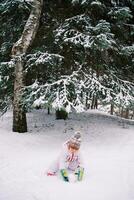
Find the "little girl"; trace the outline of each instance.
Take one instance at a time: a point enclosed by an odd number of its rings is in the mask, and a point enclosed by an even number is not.
[[[63,144],[62,152],[61,153],[57,159],[50,167],[50,168],[47,173],[48,176],[52,176],[56,175],[58,170],[63,178],[63,180],[68,182],[69,181],[68,172],[70,171],[74,173],[77,177],[77,180],[80,181],[82,180],[84,172],[83,164],[80,151],[81,140],[81,136],[80,132],[76,132],[70,139]]]

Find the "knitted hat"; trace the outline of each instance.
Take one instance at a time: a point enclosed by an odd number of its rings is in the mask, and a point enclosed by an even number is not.
[[[75,149],[79,149],[81,144],[81,133],[80,132],[76,132],[70,139],[68,142],[69,146],[70,147],[71,147]]]

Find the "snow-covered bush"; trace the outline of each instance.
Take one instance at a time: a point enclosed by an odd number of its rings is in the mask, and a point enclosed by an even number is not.
[[[57,109],[56,112],[56,119],[62,119],[66,120],[68,118],[68,114],[64,108],[60,108],[62,109]]]

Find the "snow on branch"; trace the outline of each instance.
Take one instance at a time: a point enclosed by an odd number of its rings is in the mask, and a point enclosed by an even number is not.
[[[32,54],[28,54],[26,58],[27,62],[25,68],[26,73],[32,66],[37,66],[41,64],[43,65],[52,66],[50,67],[55,66],[60,66],[62,63],[64,59],[64,57],[58,54],[54,54],[45,52],[45,53],[39,51],[36,53]]]
[[[122,47],[121,52],[121,54],[126,55],[128,55],[129,56],[134,54],[134,45],[130,46],[128,46]]]
[[[76,45],[76,46],[79,45],[86,46],[84,47],[90,46],[90,39],[91,25],[91,21],[90,17],[87,16],[83,14],[81,15],[77,15],[77,16],[66,19],[63,24],[60,25],[59,28],[56,29],[54,33],[55,35],[56,40],[55,41],[57,44],[58,42],[65,43],[72,43]]]
[[[126,22],[129,20],[127,19],[133,18],[133,15],[132,15],[130,10],[129,7],[115,7],[107,14],[110,16],[112,17],[110,18],[116,19],[118,21],[122,21]]]
[[[51,106],[56,109],[65,108],[68,113],[73,109],[77,112],[81,112],[85,109],[86,99],[91,100],[95,96],[101,101],[105,103],[109,103],[114,102],[119,105],[121,104],[126,107],[134,101],[134,84],[129,82],[124,81],[111,74],[109,76],[105,75],[101,77],[97,77],[95,72],[87,74],[82,70],[82,66],[78,71],[74,71],[71,75],[63,76],[58,80],[54,82],[42,85],[37,81],[30,86],[26,87],[25,92],[25,101],[26,105],[30,104],[35,107],[38,106],[52,105]]]
[[[100,20],[97,25],[93,27],[91,24],[91,18],[84,15],[77,15],[77,16],[67,19],[64,22],[55,32],[55,41],[56,43],[60,42],[60,45],[66,44],[70,43],[77,47],[78,46],[82,46],[85,48],[98,49],[100,50],[114,48],[116,45],[116,43],[114,39],[114,34],[111,33],[111,28],[110,23],[105,20]]]

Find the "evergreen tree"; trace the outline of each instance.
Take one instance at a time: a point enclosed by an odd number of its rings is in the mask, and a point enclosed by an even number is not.
[[[46,0],[44,4],[41,17],[40,25],[35,39],[25,57],[24,71],[26,76],[26,85],[23,102],[27,107],[38,106],[52,106],[57,109],[64,108],[69,112],[72,108],[77,111],[81,111],[88,105],[96,107],[98,102],[104,105],[109,104],[118,106],[122,106],[127,109],[133,109],[134,96],[133,92],[134,62],[133,58],[134,54],[134,49],[133,45],[134,37],[134,5],[132,0],[122,1],[111,0],[107,1],[101,0],[66,0],[50,1]],[[12,27],[13,30],[17,30],[13,36],[9,39],[5,37],[1,40],[2,47],[1,52],[4,52],[1,61],[7,61],[9,57],[12,44],[21,36],[22,30],[29,14],[30,2],[26,1],[16,1],[15,6],[22,11],[20,17]],[[5,82],[5,86],[10,85],[8,90],[10,94],[1,96],[1,102],[3,98],[9,99],[9,96],[13,96],[13,83],[14,75],[9,74],[7,69],[7,76],[9,76],[10,84]],[[2,16],[8,16],[12,10],[11,1],[5,4],[7,12],[1,11]],[[7,64],[1,64],[1,83],[0,92],[4,89],[3,85],[5,73],[2,66]],[[7,35],[8,32],[3,25],[3,29]],[[13,18],[11,14],[10,19],[12,23]],[[4,50],[6,44],[8,52]],[[13,71],[14,65],[9,69]],[[17,13],[13,15],[16,19]],[[20,22],[20,28],[18,25]],[[9,46],[9,40],[11,44]],[[2,35],[2,30],[0,34]],[[11,66],[11,61],[9,65]]]

